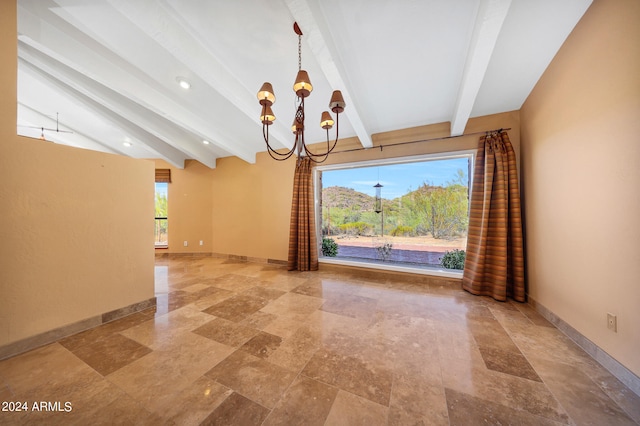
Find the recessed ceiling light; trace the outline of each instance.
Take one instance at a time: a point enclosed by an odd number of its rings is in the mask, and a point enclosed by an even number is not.
[[[211,143],[207,140],[203,140],[203,142],[202,140],[203,144],[208,145]]]
[[[131,147],[133,144],[132,143],[127,141],[128,142],[123,142],[123,145],[126,147]]]
[[[191,86],[191,84],[183,77],[177,77],[176,80],[181,87],[185,89],[189,89]]]

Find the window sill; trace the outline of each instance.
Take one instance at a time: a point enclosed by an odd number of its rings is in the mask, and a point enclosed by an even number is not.
[[[322,263],[356,267],[370,269],[374,269],[390,271],[434,276],[461,279],[463,275],[463,271],[459,270],[451,270],[443,268],[421,267],[415,267],[396,264],[373,262],[349,260],[345,259],[323,257],[319,257],[319,262]]]
[[[155,245],[155,249],[168,249],[168,245]]]

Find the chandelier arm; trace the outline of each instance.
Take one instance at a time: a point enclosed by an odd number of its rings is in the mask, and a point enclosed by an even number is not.
[[[305,152],[310,160],[317,164],[322,163],[328,158],[328,152],[326,153],[320,154],[316,154],[310,151],[309,150],[306,145],[303,145],[304,147]],[[321,160],[315,159],[317,158],[322,158]]]
[[[329,153],[331,151],[329,147],[330,146],[329,137],[329,130],[327,127],[326,131],[327,137],[327,153]]]
[[[269,147],[269,140],[268,129],[268,125],[267,125],[263,123],[263,137],[265,142]]]
[[[271,149],[269,142],[269,124],[268,124],[263,121],[262,131],[263,135],[263,138],[268,148],[268,150]],[[262,116],[265,116],[266,112],[267,105],[263,103],[262,110]]]
[[[336,115],[336,137],[334,141],[332,146],[330,148],[329,129],[326,129],[327,135],[327,152],[320,154],[316,154],[309,151],[305,144],[305,151],[309,156],[313,160],[319,163],[324,162],[327,158],[330,153],[334,150],[337,144],[339,137],[339,112]],[[314,160],[313,156],[317,158],[324,157],[323,160]]]
[[[293,152],[294,151],[291,151],[287,154],[285,154],[286,156],[287,157],[279,158],[273,155],[273,153],[280,155],[283,155],[274,150],[270,149],[266,152],[268,152],[272,159],[273,159],[277,161],[284,161],[288,159],[292,156]]]
[[[313,160],[314,157],[326,157],[328,153],[329,152],[325,153],[317,154],[310,151],[304,142],[304,134],[302,137],[303,142],[302,145],[304,148],[305,153]],[[327,151],[329,147],[329,142],[327,138]],[[328,133],[328,128],[327,130],[327,135]],[[320,161],[321,162],[325,160]]]
[[[286,153],[281,153],[277,151],[269,144],[268,129],[269,125],[263,124],[263,135],[265,142],[267,146],[267,151],[272,158],[279,161],[283,161],[289,158],[293,154],[295,150],[295,146],[290,150]],[[279,156],[280,158],[275,157]]]
[[[308,150],[309,149],[305,146],[304,148],[305,152],[310,158],[317,157],[326,157],[328,154],[328,152],[323,153],[319,154],[314,153]]]
[[[289,151],[286,153],[280,153],[268,145],[268,147],[267,151],[271,158],[278,161],[284,161],[288,159],[294,154],[294,150],[293,149]]]
[[[286,153],[281,153],[277,151],[273,148],[269,146],[267,151],[273,159],[279,159],[275,156],[279,156],[281,160],[285,160],[292,156],[293,155],[295,151],[291,150]]]
[[[305,143],[304,147],[305,151],[309,157],[324,157],[328,154],[329,150],[329,141],[327,137],[327,152],[323,153],[314,153],[309,150],[306,145]],[[327,130],[327,136],[328,134],[328,128]]]
[[[311,161],[317,164],[318,164],[322,163],[328,159],[328,154],[316,155],[318,154],[313,154],[308,156],[307,156],[310,160]],[[324,157],[320,160],[319,160],[313,157]]]
[[[336,137],[333,146],[328,150],[327,155],[332,152],[335,148],[337,144],[339,136],[339,117],[340,113],[336,113]],[[327,133],[328,135],[328,131],[327,129]],[[328,143],[327,146],[328,148]]]
[[[318,155],[311,152],[309,150],[304,139],[304,127],[302,131],[300,134],[301,145],[304,150],[307,156],[311,157],[318,156]],[[304,115],[304,111],[303,109],[303,113]],[[304,116],[303,114],[303,118],[304,120]],[[303,101],[304,103],[304,98]]]

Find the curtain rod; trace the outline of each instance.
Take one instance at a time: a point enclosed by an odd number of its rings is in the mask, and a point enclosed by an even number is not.
[[[511,128],[501,128],[495,130],[481,131],[465,134],[453,136],[438,137],[432,138],[413,141],[402,142],[391,144],[368,147],[355,148],[351,149],[333,152],[332,154],[351,152],[359,151],[364,150],[370,150],[379,147],[381,152],[384,147],[390,147],[418,143],[433,141],[438,140],[444,140],[474,135],[494,133],[494,132],[499,133],[507,130],[511,130]]]

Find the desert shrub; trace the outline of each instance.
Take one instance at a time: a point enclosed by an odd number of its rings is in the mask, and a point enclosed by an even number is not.
[[[338,227],[342,233],[353,235],[364,235],[370,230],[371,226],[364,222],[351,222],[340,225]]]
[[[445,268],[450,269],[454,269],[463,270],[464,268],[465,258],[466,254],[464,250],[455,249],[451,251],[446,251],[444,255],[441,260],[441,265]]]
[[[414,236],[415,234],[415,230],[413,227],[409,226],[398,225],[395,229],[392,230],[391,235],[394,236]]]
[[[383,245],[375,247],[379,257],[380,258],[384,261],[385,261],[390,257],[393,245],[391,244],[393,243],[384,243]]]
[[[322,243],[322,252],[323,256],[330,257],[336,257],[338,253],[339,248],[337,244],[333,239],[329,238],[323,238]]]

